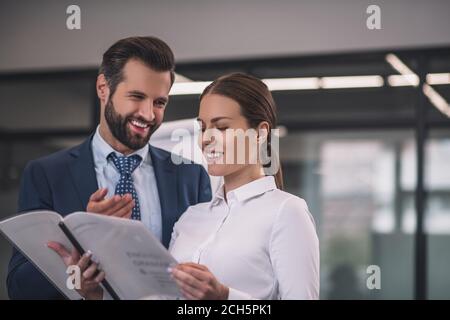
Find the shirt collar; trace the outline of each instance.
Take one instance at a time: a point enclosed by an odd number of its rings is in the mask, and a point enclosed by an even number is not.
[[[242,202],[271,190],[277,189],[274,177],[272,176],[265,176],[241,186],[227,193],[227,199],[235,198],[237,201]],[[210,207],[211,207],[225,200],[224,193],[224,186],[222,185],[218,190],[212,199]]]
[[[94,159],[94,163],[100,165],[106,165],[108,161],[108,156],[113,152],[120,156],[125,156],[112,148],[103,138],[100,134],[99,130],[99,126],[98,126],[94,135],[92,142],[92,146]],[[143,163],[151,163],[151,158],[149,155],[149,145],[147,144],[142,148],[137,150],[128,156],[135,155],[139,155],[142,159],[140,166]]]

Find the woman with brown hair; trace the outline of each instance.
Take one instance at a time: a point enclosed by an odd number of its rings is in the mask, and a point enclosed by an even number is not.
[[[219,77],[205,89],[200,99],[199,122],[202,128],[202,149],[208,164],[208,173],[213,176],[223,176],[224,184],[214,196],[211,202],[198,204],[189,208],[175,225],[169,251],[181,263],[168,270],[177,283],[183,295],[188,299],[319,299],[319,245],[313,219],[304,200],[281,190],[283,186],[281,169],[273,139],[276,126],[276,107],[272,96],[266,85],[255,77],[239,73]],[[264,155],[270,160],[265,162]]]

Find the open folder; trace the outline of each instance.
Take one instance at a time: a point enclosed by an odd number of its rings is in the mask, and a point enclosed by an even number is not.
[[[48,211],[34,211],[14,216],[0,222],[0,230],[13,245],[20,251],[69,299],[81,299],[80,295],[66,284],[70,275],[66,273],[67,268],[57,253],[46,246],[49,241],[55,241],[61,243],[68,249],[76,248],[81,254],[90,249],[98,262],[101,269],[105,271],[106,276],[102,284],[103,289],[114,299],[180,299],[181,295],[175,282],[171,278],[167,271],[168,267],[177,262],[164,247],[140,221],[111,217],[83,212],[75,212],[63,218],[56,212]]]

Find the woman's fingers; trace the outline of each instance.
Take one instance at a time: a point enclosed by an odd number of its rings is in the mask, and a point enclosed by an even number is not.
[[[181,289],[185,290],[187,294],[193,296],[198,299],[227,299],[229,294],[228,288],[220,283],[208,269],[204,266],[196,264],[178,264],[172,271],[173,277]]]
[[[172,274],[176,280],[178,280],[187,284],[193,287],[199,288],[203,284],[201,284],[200,280],[191,275],[191,274],[177,268],[174,268],[172,272]]]
[[[200,281],[202,281],[209,282],[211,279],[209,271],[206,271],[202,268],[198,268],[197,266],[199,265],[194,266],[185,264],[183,265],[179,265],[175,268],[179,270],[180,270],[190,275]]]
[[[185,292],[186,293],[192,297],[192,299],[201,299],[202,297],[202,292],[198,289],[197,288],[192,286],[188,283],[182,280],[177,279],[179,278],[174,278],[174,279],[181,291]]]
[[[209,274],[204,275],[204,271],[190,267],[189,273],[181,270],[176,268],[172,270],[172,274],[173,278],[179,287],[185,297],[189,299],[208,299],[208,292],[210,292],[212,287],[210,283],[200,279],[209,279]],[[191,274],[193,272],[195,276]],[[187,268],[187,266],[184,267]]]
[[[185,298],[189,300],[197,300],[198,298],[182,288],[180,288],[180,291]]]
[[[180,266],[186,266],[191,267],[205,271],[209,271],[207,267],[203,265],[191,262],[187,262],[185,263],[181,263],[177,265]]]

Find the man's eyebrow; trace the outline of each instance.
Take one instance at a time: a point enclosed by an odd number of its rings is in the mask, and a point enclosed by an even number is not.
[[[168,98],[167,96],[162,96],[155,99],[156,100],[160,100],[166,103],[167,103],[169,99]]]
[[[132,95],[137,95],[145,97],[147,97],[147,96],[144,92],[137,90],[132,90],[127,92],[129,93],[127,94]]]
[[[137,90],[131,90],[127,92],[129,96],[130,95],[138,95],[146,98],[147,96],[147,94],[141,91]],[[168,97],[166,96],[162,96],[155,99],[156,100],[160,100],[166,103],[168,102]]]

